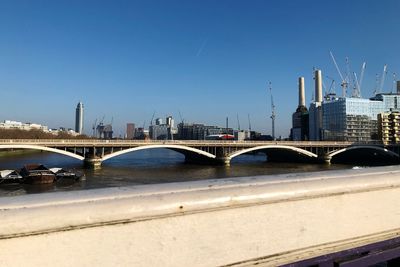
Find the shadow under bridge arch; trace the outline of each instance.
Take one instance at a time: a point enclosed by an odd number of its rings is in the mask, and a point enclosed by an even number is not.
[[[288,162],[316,162],[318,158],[316,154],[306,150],[292,146],[278,145],[265,145],[263,146],[259,146],[251,148],[245,149],[232,153],[229,157],[230,161],[234,158],[243,154],[247,154],[257,152],[261,152],[267,155],[267,161]]]
[[[11,145],[0,145],[0,149],[20,149],[35,150],[51,152],[63,155],[77,159],[83,161],[84,159],[84,157],[74,153],[60,149],[43,146],[35,145],[26,145],[15,144]]]
[[[108,154],[102,157],[102,161],[108,160],[108,159],[136,151],[151,149],[160,149],[158,148],[169,149],[175,151],[184,155],[186,161],[194,161],[199,162],[203,161],[207,162],[212,161],[217,157],[215,155],[199,149],[180,145],[175,145],[163,144],[161,145],[152,145],[140,146],[126,149]]]
[[[398,164],[400,162],[400,158],[398,154],[383,147],[379,146],[365,145],[360,146],[352,146],[331,152],[329,154],[332,163],[357,164],[380,165]]]

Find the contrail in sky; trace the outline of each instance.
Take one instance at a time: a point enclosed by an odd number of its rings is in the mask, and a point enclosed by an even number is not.
[[[200,47],[197,52],[196,57],[199,57],[200,56],[208,41],[208,38],[206,38],[202,43]]]

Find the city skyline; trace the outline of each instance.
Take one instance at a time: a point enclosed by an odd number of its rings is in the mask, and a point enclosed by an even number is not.
[[[0,28],[3,33],[0,37],[0,90],[3,101],[0,120],[6,119],[45,124],[52,128],[64,127],[74,128],[74,108],[80,100],[85,104],[85,133],[90,135],[93,122],[105,115],[108,122],[114,117],[115,136],[124,135],[126,123],[133,122],[139,127],[145,123],[148,128],[153,112],[158,117],[173,116],[177,123],[181,121],[179,112],[186,122],[195,122],[223,126],[228,116],[231,128],[237,128],[236,116],[239,115],[241,128],[248,128],[247,114],[250,114],[252,129],[271,135],[271,110],[267,83],[271,80],[276,108],[276,136],[288,137],[291,126],[291,115],[297,107],[297,80],[299,76],[305,76],[306,106],[310,104],[314,89],[313,68],[321,69],[325,86],[330,87],[328,76],[336,80],[336,93],[341,94],[340,79],[328,52],[332,50],[342,71],[346,70],[345,57],[349,57],[352,70],[359,74],[362,62],[367,61],[362,93],[363,98],[372,96],[376,82],[375,75],[382,73],[383,64],[389,65],[384,91],[392,89],[393,72],[400,72],[398,51],[400,18],[395,14],[400,5],[397,1],[340,1],[322,3],[318,1],[287,2],[245,1],[210,1],[192,2],[176,1],[143,3],[117,2],[44,1],[39,3],[27,1],[2,1],[0,5]]]

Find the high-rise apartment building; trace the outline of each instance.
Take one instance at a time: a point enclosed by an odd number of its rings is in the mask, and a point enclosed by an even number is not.
[[[84,123],[83,125],[84,113],[84,107],[82,102],[79,102],[76,108],[76,113],[75,128],[75,132],[80,133],[78,134],[83,134],[83,129]]]
[[[127,123],[126,136],[126,138],[132,140],[130,139],[134,139],[135,135],[135,124],[133,123]]]
[[[386,144],[391,143],[400,143],[400,112],[385,112],[387,113],[382,113],[378,114],[378,139],[382,141],[382,142]]]

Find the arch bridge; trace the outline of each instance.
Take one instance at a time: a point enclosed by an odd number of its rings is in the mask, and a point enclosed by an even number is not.
[[[0,139],[0,149],[29,149],[53,152],[74,158],[82,161],[89,166],[100,166],[102,162],[114,157],[140,150],[163,148],[172,150],[181,153],[185,156],[186,161],[191,162],[205,164],[229,164],[232,159],[243,154],[256,153],[263,153],[267,156],[268,161],[319,162],[324,162],[328,163],[332,160],[349,152],[361,151],[369,153],[373,155],[381,155],[389,157],[399,162],[400,149],[400,145],[394,144],[384,144],[377,142],[356,142],[306,141],[221,141],[212,140],[196,141],[192,140],[160,141],[138,140],[95,140],[91,139],[83,140],[65,140],[53,139],[55,140]]]

